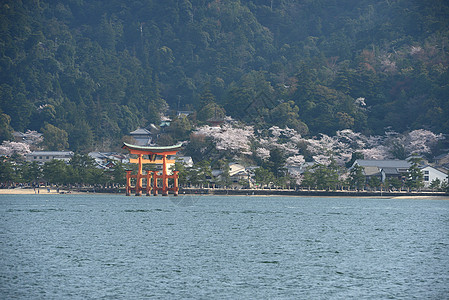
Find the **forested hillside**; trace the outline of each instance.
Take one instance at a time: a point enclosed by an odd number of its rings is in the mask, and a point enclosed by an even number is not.
[[[386,128],[399,132],[426,129],[438,133],[449,133],[449,3],[442,0],[260,0],[163,0],[2,0],[0,6],[0,140],[11,139],[12,130],[24,132],[29,129],[65,137],[69,143],[61,146],[76,151],[118,147],[122,138],[137,127],[159,122],[162,114],[169,115],[171,110],[193,110],[199,112],[184,123],[178,122],[181,133],[177,136],[174,128],[172,138],[183,138],[196,122],[205,121],[219,111],[259,128],[274,126],[293,128],[304,136],[324,133],[332,136],[339,130],[348,129],[368,135],[384,133]]]

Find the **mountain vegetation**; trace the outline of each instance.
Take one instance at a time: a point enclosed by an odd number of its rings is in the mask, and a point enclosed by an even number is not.
[[[267,130],[273,126],[292,129],[303,136],[334,135],[347,129],[369,136],[384,134],[386,129],[400,133],[421,129],[444,134],[449,134],[449,3],[443,0],[263,0],[164,0],[3,0],[0,5],[0,141],[12,140],[12,131],[38,131],[44,134],[44,147],[51,150],[69,149],[81,153],[91,150],[117,149],[124,137],[137,128],[159,123],[162,116],[170,116],[175,110],[188,110],[198,112],[186,118],[173,118],[173,126],[163,137],[166,143],[189,138],[193,129],[217,115],[227,115],[259,130]],[[192,140],[191,147],[202,141]]]

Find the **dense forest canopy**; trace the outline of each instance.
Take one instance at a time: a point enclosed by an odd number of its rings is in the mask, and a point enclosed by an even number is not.
[[[442,0],[267,0],[263,1],[237,0],[125,0],[5,0],[0,5],[0,140],[10,140],[12,130],[23,132],[27,129],[67,136],[67,148],[76,151],[117,147],[122,137],[138,127],[160,122],[160,116],[174,110],[193,110],[198,112],[199,123],[216,110],[261,128],[272,126],[289,127],[304,135],[335,134],[338,130],[349,129],[366,134],[382,134],[387,129],[402,132],[425,128],[436,133],[449,133],[449,4]],[[190,124],[179,126],[179,139]]]

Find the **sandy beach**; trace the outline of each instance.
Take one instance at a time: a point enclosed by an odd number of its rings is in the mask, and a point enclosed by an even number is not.
[[[423,199],[440,200],[449,200],[449,196],[395,196],[397,197],[392,197],[390,198],[397,199]]]
[[[374,196],[372,195],[368,196],[368,195],[361,194],[359,195],[336,195],[329,195],[326,197],[349,197],[376,198],[380,197],[394,199],[418,199],[441,200],[449,200],[449,196],[441,195],[383,195],[385,196],[378,195]],[[49,193],[46,187],[42,187],[38,189],[28,188],[0,189],[0,195],[20,195],[43,194],[47,195],[54,194],[54,195],[58,194],[57,190],[53,188]],[[82,191],[70,191],[70,194],[86,194],[86,192]],[[267,196],[265,197],[273,196],[277,196],[274,194],[265,194],[256,196]],[[58,193],[68,193],[68,190],[60,189]],[[308,196],[306,195],[283,195],[286,196]],[[316,196],[323,197],[327,195],[313,195]]]
[[[50,193],[46,188],[32,189],[34,188],[15,188],[13,189],[0,189],[0,195],[6,195],[11,194],[9,195],[15,194],[19,195],[24,194],[22,195],[29,194],[58,194],[57,190],[55,189],[50,189]],[[65,190],[60,189],[58,193],[67,193],[67,191]]]

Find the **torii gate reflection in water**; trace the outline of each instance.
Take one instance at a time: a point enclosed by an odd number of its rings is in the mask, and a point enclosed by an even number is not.
[[[143,184],[142,182],[145,177],[146,181],[146,195],[149,196],[152,190],[154,196],[156,196],[160,190],[163,196],[167,196],[169,191],[173,191],[175,196],[177,196],[179,191],[178,184],[178,171],[173,171],[173,175],[168,175],[167,164],[175,163],[175,160],[167,160],[167,155],[175,155],[181,148],[182,144],[177,144],[177,145],[162,147],[164,146],[141,146],[124,143],[122,148],[129,150],[130,154],[138,155],[138,159],[130,159],[130,163],[138,163],[138,171],[136,175],[132,175],[130,170],[126,170],[126,194],[128,197],[131,193],[132,188],[131,183],[131,178],[136,178],[135,191],[135,196],[142,196]],[[162,164],[162,175],[160,171],[148,171],[144,175],[142,167],[143,164]],[[174,179],[174,183],[172,188],[169,188],[168,183],[168,179]],[[162,187],[158,187],[158,179],[162,179]],[[162,156],[162,159],[156,159],[158,156]],[[148,159],[143,158],[144,155],[148,156]]]

